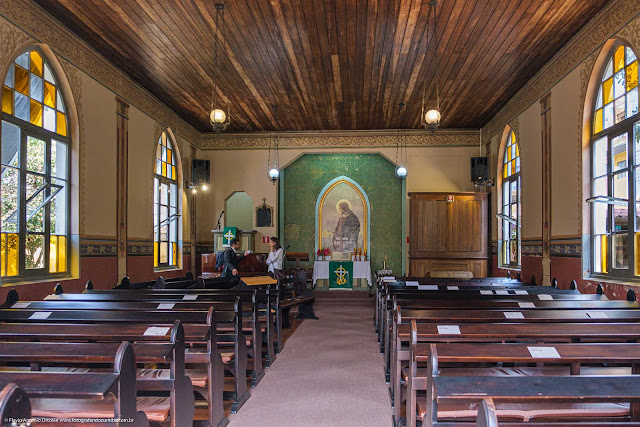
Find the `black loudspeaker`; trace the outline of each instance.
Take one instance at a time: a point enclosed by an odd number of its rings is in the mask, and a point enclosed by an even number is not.
[[[210,161],[202,159],[192,159],[192,165],[191,178],[193,183],[197,185],[206,184],[210,184]]]
[[[471,166],[470,170],[471,182],[481,184],[483,184],[489,181],[488,157],[471,157]]]

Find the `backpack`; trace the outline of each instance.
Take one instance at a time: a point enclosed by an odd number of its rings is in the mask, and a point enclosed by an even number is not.
[[[218,251],[216,255],[215,270],[219,271],[223,271],[222,270],[224,266],[224,251]]]

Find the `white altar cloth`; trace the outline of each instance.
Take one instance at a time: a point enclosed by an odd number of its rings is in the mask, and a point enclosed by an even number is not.
[[[369,287],[373,286],[372,285],[372,277],[371,270],[370,261],[353,261],[353,279],[363,278],[367,279]],[[314,261],[313,278],[313,285],[315,286],[317,279],[329,279],[329,261]]]

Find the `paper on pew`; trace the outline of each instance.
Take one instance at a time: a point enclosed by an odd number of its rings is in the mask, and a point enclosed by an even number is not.
[[[555,347],[527,347],[530,353],[533,358],[562,358]]]
[[[31,304],[28,302],[17,302],[10,307],[16,309],[22,308],[26,308]]]
[[[496,295],[509,295],[509,292],[506,290],[497,290],[495,291]]]
[[[480,294],[483,295],[493,295],[493,291],[489,290],[480,290]]]
[[[553,300],[553,296],[552,295],[544,294],[539,294],[538,296],[539,300]]]
[[[600,306],[599,302],[580,302],[579,305],[583,308],[597,308]]]
[[[35,312],[28,318],[31,320],[43,320],[48,318],[52,313],[53,312]]]
[[[198,295],[196,294],[187,294],[183,296],[183,300],[197,300]]]
[[[590,318],[598,319],[601,318],[608,318],[607,314],[604,312],[592,311],[588,311],[587,314]]]
[[[447,290],[454,291],[459,290],[459,287],[457,286],[447,286]]]
[[[438,334],[449,335],[460,335],[461,333],[460,329],[458,325],[439,325],[437,326],[438,332]]]
[[[419,286],[419,282],[417,281],[409,281],[405,282],[406,286]]]
[[[518,304],[520,308],[536,308],[536,306],[534,303],[530,302],[519,302]]]
[[[524,290],[516,290],[514,291],[516,295],[528,295],[528,291]]]
[[[53,294],[45,296],[44,300],[56,300],[60,298],[60,295]]]
[[[170,327],[161,327],[151,326],[146,329],[143,335],[146,336],[166,336],[169,331]]]
[[[384,276],[386,277],[382,277],[382,281],[385,282],[394,281],[396,280],[395,276]]]
[[[511,319],[524,318],[524,315],[520,312],[503,312],[505,318]]]
[[[436,285],[418,285],[418,290],[432,290],[436,291],[438,290],[438,286]]]
[[[157,306],[157,310],[172,310],[175,305],[175,303],[162,303]]]

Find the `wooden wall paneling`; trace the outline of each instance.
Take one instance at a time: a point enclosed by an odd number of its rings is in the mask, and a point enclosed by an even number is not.
[[[431,271],[439,270],[454,271],[472,271],[475,277],[486,277],[488,266],[488,219],[489,197],[488,193],[410,193],[410,242],[409,247],[411,276],[428,276]],[[446,203],[446,195],[453,195],[454,203]]]
[[[435,97],[435,82],[439,83],[443,128],[477,128],[484,124],[590,19],[607,4],[610,0],[523,0],[439,0],[437,44],[427,53],[428,40],[434,30],[428,26],[428,2],[421,0],[224,0],[227,29],[224,70],[219,76],[218,96],[231,99],[232,123],[228,131],[271,130],[271,104],[279,105],[279,130],[316,130],[418,128],[422,94],[425,86],[430,100]],[[34,0],[200,131],[210,131],[209,114],[214,43],[219,30],[215,25],[215,0],[164,1],[148,0]],[[397,105],[405,102],[406,114],[397,118]]]

